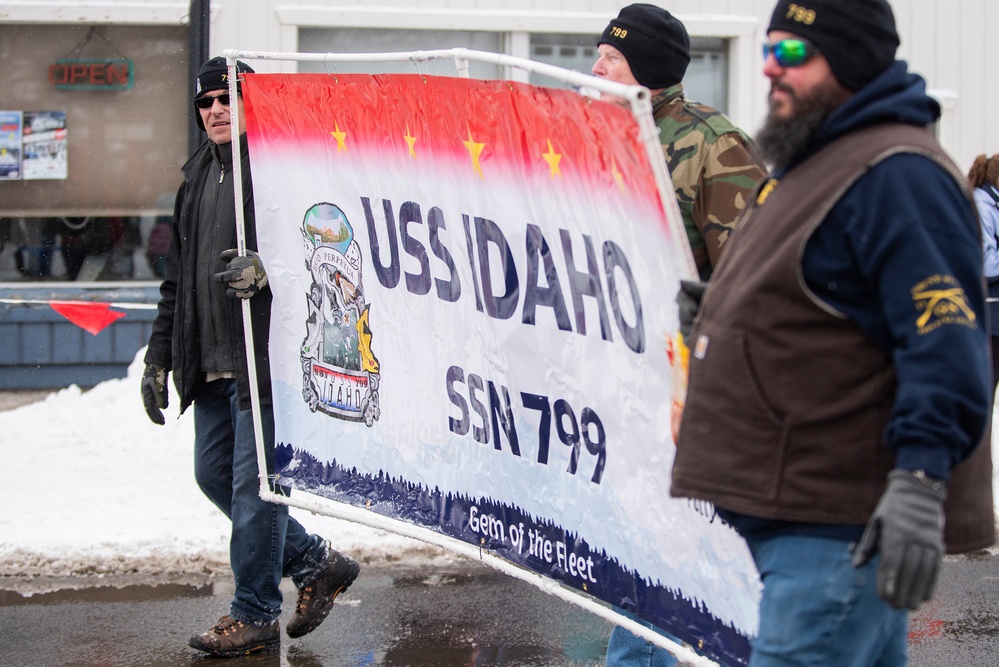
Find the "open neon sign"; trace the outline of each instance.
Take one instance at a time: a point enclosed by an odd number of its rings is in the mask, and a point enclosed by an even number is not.
[[[102,89],[109,90],[128,89],[132,87],[134,69],[132,61],[126,58],[110,59],[60,59],[48,67],[48,82],[60,89]]]

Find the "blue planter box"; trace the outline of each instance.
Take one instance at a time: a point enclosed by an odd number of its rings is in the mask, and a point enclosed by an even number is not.
[[[69,284],[37,284],[0,287],[0,299],[17,299],[42,303],[23,304],[0,301],[0,390],[39,389],[58,389],[73,385],[88,388],[108,379],[124,377],[137,352],[146,345],[156,313],[155,309],[111,308],[127,313],[95,335],[72,323],[46,304],[51,300],[146,304],[155,305],[159,298],[158,285],[118,283],[97,288],[80,287]]]

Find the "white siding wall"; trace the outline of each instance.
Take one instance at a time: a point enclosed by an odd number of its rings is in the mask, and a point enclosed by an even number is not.
[[[492,30],[510,34],[508,51],[518,56],[525,45],[524,35],[532,31],[598,33],[627,1],[613,0],[316,0],[218,0],[212,3],[211,41],[213,54],[229,48],[259,51],[297,51],[297,30],[300,25],[381,28]],[[900,53],[946,103],[940,138],[964,171],[978,153],[999,150],[999,1],[989,0],[892,0],[902,38]],[[674,0],[660,3],[683,20],[693,35],[731,38],[730,116],[748,131],[754,132],[764,115],[767,84],[762,74],[759,50],[774,0]],[[101,23],[185,23],[189,3],[148,0],[93,0],[85,4],[47,0],[0,1],[0,23],[92,22]],[[288,64],[261,61],[258,71],[288,70]],[[462,44],[441,44],[444,49]]]

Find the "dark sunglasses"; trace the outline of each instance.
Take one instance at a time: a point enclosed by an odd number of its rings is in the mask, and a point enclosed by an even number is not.
[[[215,101],[218,101],[222,106],[227,107],[230,105],[230,94],[225,93],[214,98],[210,96],[197,98],[194,101],[195,106],[200,109],[211,109]]]
[[[763,56],[765,61],[772,54],[777,62],[782,67],[789,68],[801,66],[813,56],[819,53],[815,46],[806,40],[800,39],[787,39],[776,42],[763,44]]]

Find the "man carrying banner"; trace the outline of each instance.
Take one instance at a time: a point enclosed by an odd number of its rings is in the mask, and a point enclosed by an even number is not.
[[[758,182],[766,173],[754,155],[748,137],[718,110],[686,99],[682,82],[690,60],[690,41],[685,26],[665,9],[649,4],[638,3],[624,7],[605,29],[598,41],[599,57],[591,69],[594,75],[617,83],[646,86],[651,91],[654,116],[679,207],[700,278],[707,281],[720,257],[723,246]],[[615,627],[608,643],[606,666],[669,667],[678,663],[673,655],[619,627]],[[624,104],[623,100],[604,98]]]
[[[823,664],[885,667],[906,664],[907,612],[932,597],[945,548],[955,553],[990,546],[994,540],[989,444],[981,444],[991,406],[989,350],[977,216],[963,177],[926,128],[940,117],[939,105],[925,93],[925,81],[894,58],[899,42],[892,10],[886,0],[780,0],[771,15],[763,73],[771,80],[770,112],[756,140],[766,161],[775,167],[740,222],[701,302],[682,286],[678,298],[682,318],[693,312],[690,381],[672,475],[671,495],[710,501],[747,542],[763,582],[759,632],[752,645],[752,666]]]
[[[653,110],[667,164],[698,271],[702,280],[707,280],[720,256],[722,246],[747,202],[747,198],[766,171],[752,152],[748,137],[718,110],[685,98],[682,81],[690,61],[690,41],[685,26],[667,11],[654,5],[640,3],[624,7],[605,29],[598,41],[599,56],[592,68],[593,75],[618,83],[645,86],[651,90]],[[622,103],[615,98],[603,98]]]
[[[189,646],[216,656],[233,656],[276,647],[280,644],[281,577],[291,577],[299,592],[298,605],[285,631],[294,639],[312,631],[327,617],[336,596],[352,584],[360,569],[355,561],[335,551],[319,535],[311,535],[288,513],[288,505],[266,502],[259,497],[258,469],[243,326],[241,299],[249,299],[268,471],[273,471],[274,418],[271,404],[268,347],[271,294],[264,268],[256,252],[256,236],[244,114],[238,114],[247,255],[238,257],[232,168],[230,103],[242,104],[241,95],[231,102],[228,91],[228,70],[225,58],[215,57],[204,64],[198,74],[194,99],[196,121],[209,136],[183,168],[184,180],[176,197],[172,236],[158,310],[145,357],[142,400],[152,422],[163,425],[162,409],[168,404],[167,375],[172,369],[182,412],[193,403],[195,430],[195,475],[200,488],[232,521],[230,560],[236,589],[229,611],[211,629],[190,639]],[[254,71],[241,61],[236,67],[241,74]],[[282,487],[271,487],[275,493],[288,492]]]

